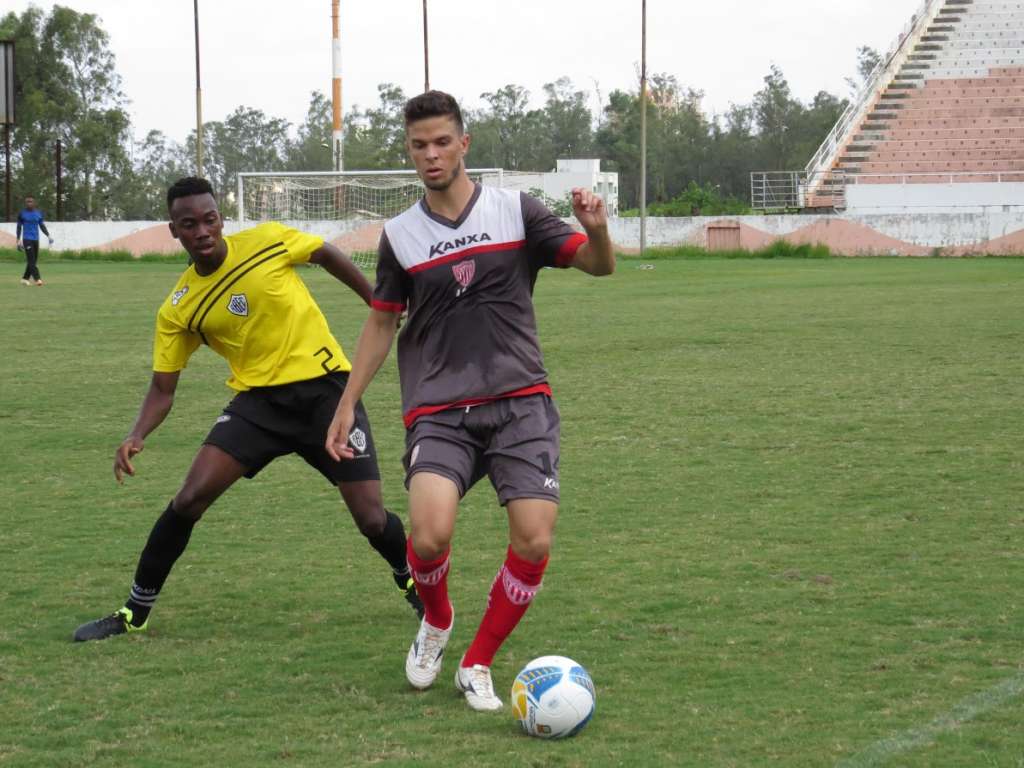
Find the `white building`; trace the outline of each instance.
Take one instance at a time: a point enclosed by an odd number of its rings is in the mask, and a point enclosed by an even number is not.
[[[618,172],[601,172],[599,159],[557,159],[556,171],[543,173],[515,173],[515,185],[525,191],[532,189],[539,189],[549,198],[558,201],[563,201],[572,189],[578,187],[587,188],[600,195],[605,201],[609,216],[618,216]]]

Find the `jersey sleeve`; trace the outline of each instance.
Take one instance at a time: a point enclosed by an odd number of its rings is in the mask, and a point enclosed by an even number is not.
[[[280,240],[287,250],[289,262],[293,264],[309,263],[310,255],[324,245],[324,238],[314,235],[277,223],[273,223],[268,227],[272,227],[272,231],[267,233],[276,241]]]
[[[185,368],[190,357],[199,346],[201,342],[199,334],[191,332],[174,322],[165,312],[162,308],[158,313],[154,337],[153,354],[153,371],[158,372],[176,372]]]
[[[569,267],[578,248],[587,241],[586,236],[575,231],[572,227],[556,216],[540,202],[526,193],[520,193],[523,219],[525,227],[527,246],[534,268],[551,267],[565,268]]]
[[[399,263],[385,231],[381,237],[378,247],[378,254],[376,278],[376,284],[371,305],[373,309],[386,312],[401,313],[406,309],[408,302],[410,287],[408,275]]]

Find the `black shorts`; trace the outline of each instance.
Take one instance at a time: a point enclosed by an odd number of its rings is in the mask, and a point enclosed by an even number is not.
[[[275,458],[292,453],[299,455],[333,484],[381,479],[368,418],[361,402],[356,404],[355,424],[350,434],[349,444],[354,448],[355,458],[335,462],[325,450],[326,433],[348,379],[348,374],[339,372],[312,379],[279,386],[254,388],[237,394],[226,407],[203,443],[218,447],[247,467],[246,477],[251,478]]]
[[[452,479],[463,497],[485,474],[489,477],[502,506],[515,499],[542,499],[559,503],[560,414],[552,398],[542,393],[529,396],[503,399],[475,406],[450,409],[419,417],[406,434],[406,452],[403,459],[407,488],[413,475],[419,472],[430,472]]]

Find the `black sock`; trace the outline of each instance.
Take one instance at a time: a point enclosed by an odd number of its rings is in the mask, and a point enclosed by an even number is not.
[[[409,575],[406,553],[406,535],[402,521],[397,515],[385,510],[386,523],[382,533],[375,537],[367,537],[368,542],[390,565],[394,573],[396,584],[405,589]]]
[[[132,624],[138,627],[145,622],[173,565],[187,546],[195,521],[178,515],[174,510],[173,501],[156,521],[140,557],[130,595],[125,606],[133,611]]]

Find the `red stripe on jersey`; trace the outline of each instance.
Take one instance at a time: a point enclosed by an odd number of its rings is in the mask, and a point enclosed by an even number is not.
[[[474,398],[444,405],[422,406],[409,411],[403,417],[406,428],[410,428],[419,417],[455,408],[475,406],[503,399],[518,397],[523,397],[535,394],[545,394],[551,397],[552,393],[550,386],[546,382],[530,386],[499,395]]]
[[[574,233],[568,237],[559,250],[555,262],[556,266],[560,268],[565,268],[570,266],[573,259],[580,246],[589,241],[585,235],[578,233]]]
[[[382,312],[401,313],[405,310],[405,304],[401,303],[386,302],[375,299],[373,299],[371,303],[371,308]]]
[[[526,247],[526,240],[503,243],[496,243],[469,248],[436,260],[424,262],[410,267],[406,272],[413,274],[431,268],[453,262],[466,257],[489,252],[520,249]]]

